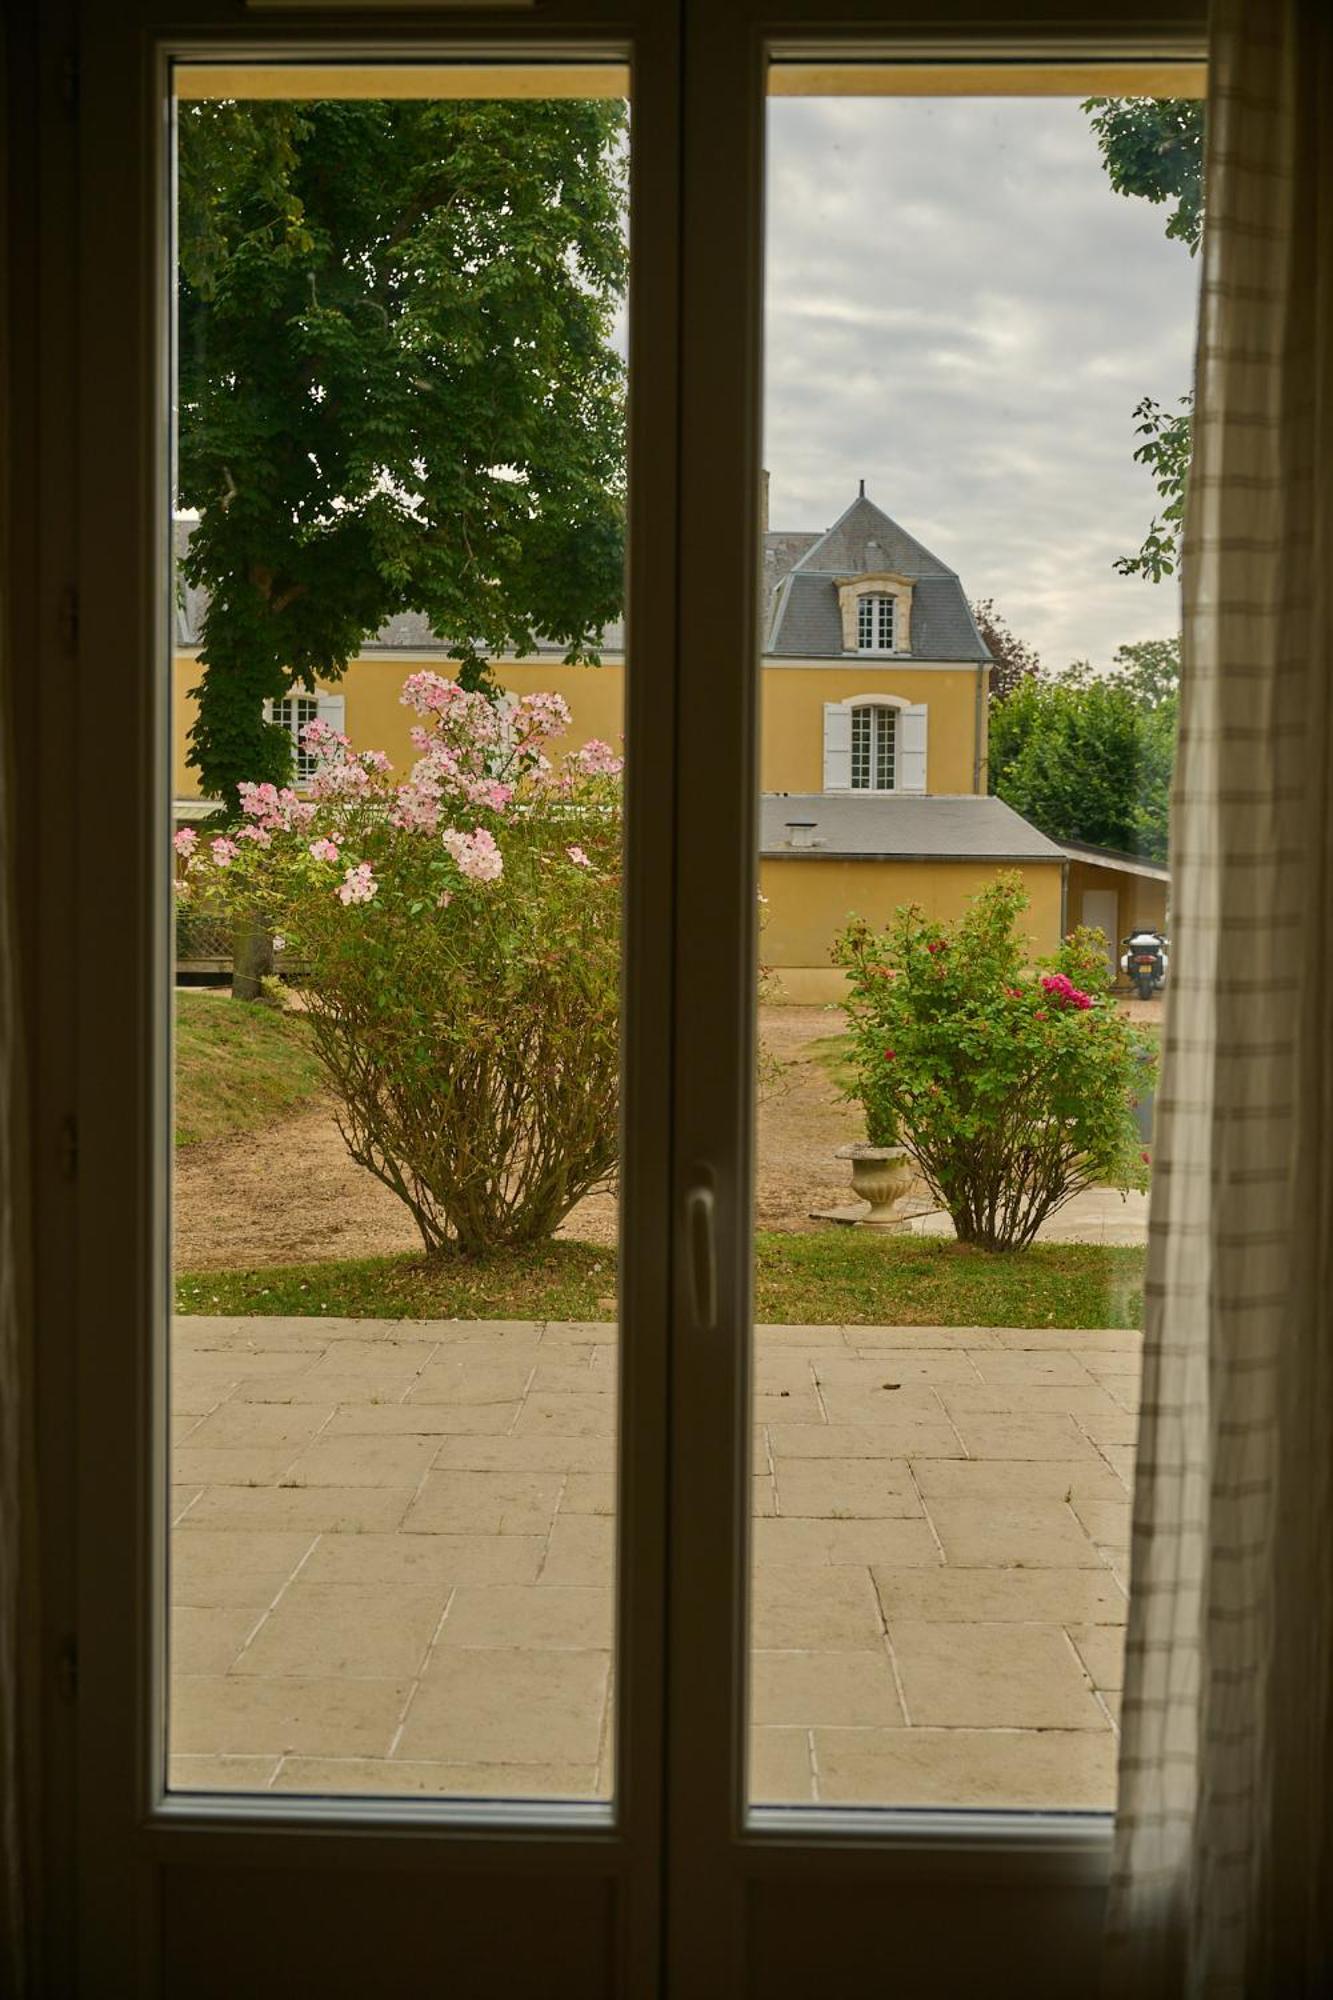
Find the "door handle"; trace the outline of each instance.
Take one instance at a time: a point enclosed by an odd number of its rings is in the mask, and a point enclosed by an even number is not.
[[[693,1318],[700,1331],[713,1332],[717,1323],[717,1271],[715,1225],[715,1202],[713,1188],[704,1182],[691,1187],[686,1197],[686,1232]]]

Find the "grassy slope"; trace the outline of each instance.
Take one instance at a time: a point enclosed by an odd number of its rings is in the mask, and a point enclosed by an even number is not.
[[[1008,1256],[991,1256],[934,1240],[870,1237],[854,1231],[832,1230],[809,1235],[761,1234],[757,1240],[755,1315],[758,1322],[984,1326],[1138,1327],[1142,1315],[1142,1249],[1056,1243]],[[607,1249],[563,1240],[535,1252],[476,1263],[460,1260],[431,1263],[405,1256],[180,1277],[176,1305],[183,1314],[328,1314],[341,1317],[607,1319],[614,1313],[615,1260]]]
[[[319,1092],[322,1076],[300,1017],[266,1004],[235,1003],[226,992],[181,989],[176,996],[176,1145],[187,1146],[267,1125]]]

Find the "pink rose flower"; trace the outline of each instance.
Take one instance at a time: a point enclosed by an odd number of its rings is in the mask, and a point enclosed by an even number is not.
[[[374,879],[370,864],[364,863],[347,868],[343,884],[337,890],[338,897],[345,906],[367,903],[377,894],[378,885]]]

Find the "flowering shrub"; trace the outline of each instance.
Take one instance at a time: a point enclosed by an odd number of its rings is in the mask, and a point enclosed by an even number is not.
[[[175,837],[187,897],[199,891],[241,916],[255,912],[308,970],[307,1002],[318,1056],[339,1100],[341,1128],[352,1155],[398,1194],[413,1214],[427,1251],[480,1253],[546,1239],[580,1198],[612,1177],[617,1156],[620,851],[619,757],[594,742],[553,762],[545,753],[570,722],[564,701],[548,693],[499,704],[428,672],[408,679],[401,699],[421,718],[412,733],[418,761],[401,780],[380,752],[355,752],[346,737],[317,722],[303,733],[316,764],[307,797],[269,784],[240,786],[241,824],[203,844],[187,828]]]
[[[1076,930],[1038,977],[1029,972],[1017,921],[1028,904],[1018,875],[1005,875],[978,896],[954,927],[930,923],[917,905],[901,908],[882,936],[855,919],[839,938],[834,957],[850,978],[849,1007],[857,1082],[871,1144],[903,1144],[953,1223],[959,1240],[993,1251],[1026,1247],[1044,1220],[1077,1193],[1093,1184],[1146,1187],[1147,1165],[1133,1114],[1134,1101],[1150,1083],[1152,1046],[1113,1005],[1101,933]]]

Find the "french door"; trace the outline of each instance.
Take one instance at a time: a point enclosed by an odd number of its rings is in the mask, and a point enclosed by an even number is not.
[[[593,4],[486,10],[220,12],[203,1],[163,16],[150,6],[90,11],[79,32],[77,258],[42,308],[78,331],[77,395],[48,383],[42,419],[55,438],[77,408],[79,665],[56,653],[41,696],[48,730],[73,713],[74,752],[58,773],[76,829],[77,964],[115,970],[77,984],[69,1067],[41,1082],[46,1106],[78,1106],[68,1449],[79,1534],[70,1618],[78,1636],[70,1988],[83,1993],[636,1995],[927,1993],[1092,1991],[1109,1843],[1108,1816],[748,1803],[750,1454],[757,851],[758,594],[765,110],[772,65],[898,61],[1182,59],[1197,53],[1197,11],[1105,6],[1096,19],[1057,4],[918,11],[865,0],[826,25],[823,6]],[[629,103],[626,791],[614,1612],[608,1742],[596,1781],[422,1790],[210,1786],[188,1741],[179,1783],[167,1780],[174,1703],[166,1626],[175,1541],[167,1494],[170,1293],[168,1163],[170,716],[162,690],[174,608],[163,569],[172,501],[174,75],[215,70],[282,73],[302,68],[485,71],[497,90],[543,97],[555,72],[618,76]],[[69,1246],[52,1243],[44,1273],[57,1345]],[[227,1379],[222,1343],[198,1378]]]

